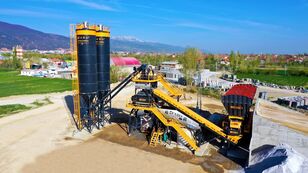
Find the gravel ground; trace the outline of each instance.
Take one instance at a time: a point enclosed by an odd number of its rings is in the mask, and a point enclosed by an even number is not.
[[[202,172],[205,170],[201,166],[187,162],[180,161],[173,158],[138,149],[138,147],[128,146],[124,146],[118,143],[113,143],[105,139],[93,136],[101,131],[96,130],[91,134],[85,131],[77,131],[71,118],[70,109],[66,104],[71,105],[72,103],[70,92],[65,92],[59,93],[32,95],[13,96],[0,99],[0,104],[29,104],[36,100],[40,100],[48,97],[54,103],[37,108],[5,117],[0,119],[0,172],[10,173],[19,172],[87,172],[97,170],[97,171],[105,169],[108,172],[148,172],[150,168],[156,172]],[[112,103],[113,108],[118,111],[131,111],[125,108],[125,104],[134,92],[134,85],[129,85],[116,96]],[[216,167],[218,171],[223,169],[218,163]]]

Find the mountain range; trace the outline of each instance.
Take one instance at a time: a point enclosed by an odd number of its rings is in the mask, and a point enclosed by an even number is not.
[[[0,48],[6,48],[11,49],[13,46],[20,45],[27,50],[39,49],[37,50],[54,50],[58,48],[63,48],[65,49],[69,48],[69,38],[61,35],[46,33],[29,28],[24,26],[2,22],[0,20]],[[115,37],[111,37],[111,51],[137,52],[146,52],[169,53],[173,53],[180,52],[184,51],[184,47],[176,46],[160,43],[153,42],[143,41],[134,37],[128,36],[119,36]]]

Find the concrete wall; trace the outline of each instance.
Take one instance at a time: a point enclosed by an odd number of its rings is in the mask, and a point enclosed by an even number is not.
[[[269,119],[260,116],[259,109],[259,102],[257,101],[253,119],[253,123],[252,136],[250,146],[250,154],[255,149],[263,145],[277,145],[281,143],[285,143],[291,146],[293,149],[302,154],[306,157],[308,157],[308,136],[301,132],[294,130],[282,125],[282,124],[274,122]]]

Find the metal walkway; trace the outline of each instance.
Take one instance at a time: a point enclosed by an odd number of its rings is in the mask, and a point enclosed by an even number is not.
[[[150,107],[136,106],[130,103],[129,102],[126,106],[129,108],[140,110],[145,110],[150,111],[166,126],[168,126],[174,128],[177,132],[187,143],[192,150],[197,151],[198,149],[198,147],[194,139],[187,135],[185,131],[181,128],[185,128],[185,127],[172,119],[168,119],[159,111],[157,107],[152,106]],[[172,99],[171,96],[170,98]]]
[[[165,87],[163,88],[166,88],[172,97],[173,96],[181,97],[183,94],[182,90],[181,90],[178,88],[174,86],[170,83],[165,80],[163,76],[159,75],[158,74],[158,78],[159,82]]]
[[[224,133],[223,129],[206,119],[201,116],[177,101],[168,95],[158,89],[154,89],[153,92],[156,96],[162,99],[186,115],[192,118],[199,123],[204,125],[204,126],[217,134],[222,137],[235,144],[237,144],[239,140],[240,138],[241,140],[241,136],[231,136]]]

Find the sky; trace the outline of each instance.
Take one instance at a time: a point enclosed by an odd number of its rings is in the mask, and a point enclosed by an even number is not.
[[[69,36],[69,25],[82,22],[87,21],[93,24],[102,24],[110,27],[111,32],[111,36],[131,36],[143,40],[187,47],[196,47],[204,51],[212,53],[228,53],[232,50],[244,53],[308,53],[308,0],[0,0],[0,21],[22,25],[45,32]]]

